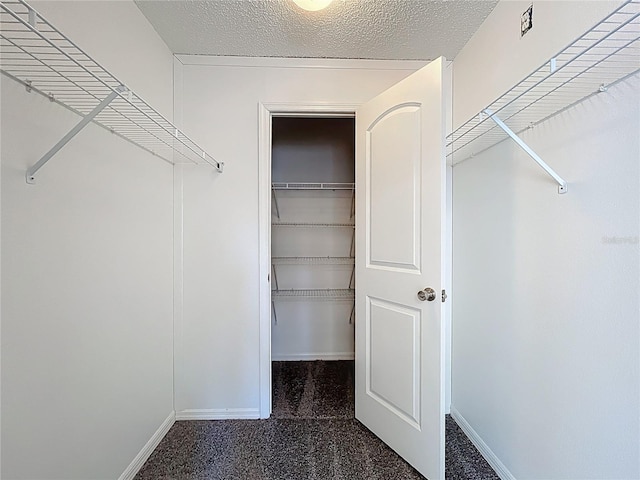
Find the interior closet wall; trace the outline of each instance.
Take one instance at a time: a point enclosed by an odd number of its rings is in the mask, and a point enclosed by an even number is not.
[[[588,100],[523,134],[525,141],[570,183],[567,195],[557,195],[556,186],[532,160],[508,141],[453,167],[454,240],[453,343],[453,414],[462,419],[504,466],[505,478],[586,479],[640,478],[638,459],[640,427],[639,289],[640,155],[640,86],[637,77]],[[597,2],[535,2],[534,29],[522,39],[518,38],[517,16],[530,2],[500,2],[476,35],[455,60],[454,112],[466,110],[460,102],[475,95],[474,101],[487,104],[498,95],[489,86],[466,91],[470,78],[464,72],[477,72],[473,80],[484,86],[486,71],[532,70],[574,38],[607,14]],[[551,27],[563,18],[563,28]],[[514,24],[513,30],[496,27]],[[620,2],[609,2],[608,11]],[[458,116],[456,125],[466,121]]]
[[[313,261],[308,257],[350,257],[352,252],[353,227],[278,227],[279,222],[319,223],[324,222],[353,223],[353,190],[334,190],[274,189],[272,240],[273,275],[272,286],[281,290],[296,289],[348,289],[351,285],[354,263],[334,264]],[[334,183],[353,184],[355,175],[355,118],[275,117],[272,122],[272,182]],[[272,360],[352,359],[354,355],[354,324],[351,320],[353,298],[325,298],[279,297],[273,297],[274,314],[272,328]],[[283,264],[277,261],[282,257],[290,260]],[[301,263],[293,264],[296,258]],[[308,263],[302,262],[305,257]]]
[[[1,78],[2,347],[2,479],[118,479],[172,411],[172,166],[91,124],[39,171],[36,185],[26,185],[25,171],[80,120],[76,115],[7,79]],[[56,2],[33,2],[37,10],[169,118],[172,111],[172,55],[132,2]]]
[[[178,187],[182,196],[183,225],[176,238],[183,241],[184,258],[177,258],[185,294],[177,300],[183,307],[176,317],[176,412],[183,418],[257,417],[259,413],[259,330],[259,284],[268,280],[259,278],[258,131],[259,103],[358,104],[374,96],[419,68],[425,62],[399,62],[274,59],[209,58],[179,56],[176,72],[176,116],[180,110],[183,127],[226,162],[224,175],[214,176],[198,168],[183,168],[183,181]]]

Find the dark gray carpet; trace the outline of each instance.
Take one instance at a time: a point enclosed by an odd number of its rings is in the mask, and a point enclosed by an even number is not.
[[[296,362],[273,362],[272,372],[273,394],[273,401],[272,418],[325,419],[353,419],[355,410],[354,383],[354,361],[298,361]]]
[[[424,478],[354,418],[353,362],[274,362],[273,371],[274,402],[272,418],[265,420],[188,421],[176,422],[135,478],[135,480],[297,480],[419,480]],[[447,418],[447,448],[446,479],[467,480],[493,480],[498,478],[451,418]]]

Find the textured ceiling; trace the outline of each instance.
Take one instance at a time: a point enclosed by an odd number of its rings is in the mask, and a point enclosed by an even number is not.
[[[136,4],[174,53],[237,56],[431,60],[442,55],[452,60],[498,2],[495,0],[336,0],[321,12],[306,12],[289,0],[137,0]]]

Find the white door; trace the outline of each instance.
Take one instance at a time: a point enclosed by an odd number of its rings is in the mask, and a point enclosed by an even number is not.
[[[430,480],[444,478],[444,330],[442,322],[443,254],[442,250],[445,216],[445,108],[443,87],[444,61],[441,57],[360,107],[356,114],[356,180],[357,184],[356,243],[356,418]],[[426,287],[436,291],[432,301],[418,299]]]

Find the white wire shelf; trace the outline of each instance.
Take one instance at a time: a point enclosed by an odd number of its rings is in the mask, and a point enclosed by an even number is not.
[[[271,224],[274,227],[301,227],[305,228],[326,227],[349,227],[353,228],[355,225],[352,223],[344,223],[322,222],[275,222]]]
[[[294,289],[290,290],[272,290],[272,299],[306,299],[329,300],[353,300],[355,297],[355,289]]]
[[[508,134],[491,120],[490,115],[495,115],[517,134],[531,128],[593,95],[606,91],[609,86],[624,80],[640,71],[640,0],[629,0],[598,24],[561,51],[506,93],[496,100],[475,117],[466,122],[447,137],[447,159],[455,164],[465,160],[508,138]]]
[[[354,190],[356,184],[352,183],[307,183],[275,182],[271,185],[273,190]]]
[[[24,85],[27,91],[41,94],[83,117],[84,124],[77,127],[79,131],[90,121],[172,164],[180,163],[209,164],[222,173],[223,163],[216,160],[170,122],[93,59],[25,2],[21,0],[1,0],[0,5],[0,71],[6,76]],[[49,153],[44,163],[75,135],[76,131],[54,151]]]
[[[272,257],[271,261],[273,265],[352,265],[356,262],[354,257],[315,257],[307,256],[305,257]]]

